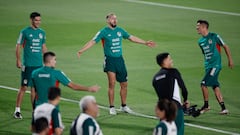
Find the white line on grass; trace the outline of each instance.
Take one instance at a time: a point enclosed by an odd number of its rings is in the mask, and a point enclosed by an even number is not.
[[[174,5],[160,3],[152,2],[143,1],[135,0],[122,0],[128,2],[143,4],[148,5],[158,6],[171,8],[182,9],[187,10],[198,11],[210,13],[222,14],[226,15],[239,16],[240,16],[240,13],[229,12],[221,11],[213,10],[205,9],[197,8],[189,7]]]
[[[198,125],[187,123],[184,124],[191,127],[200,128],[198,129],[203,129],[216,132],[225,134],[234,135],[240,135],[240,134],[232,132],[221,130],[208,127],[206,127]],[[155,116],[147,115],[141,113],[133,112],[129,114],[141,117],[153,119],[158,119]],[[18,91],[18,89],[6,86],[0,85],[0,88],[11,90],[16,91]],[[61,98],[61,100],[70,102],[75,103],[79,103],[79,101],[74,100],[65,98]],[[99,105],[99,108],[107,110],[110,108],[103,106]],[[30,91],[26,91],[26,93],[30,93]],[[116,110],[120,112],[120,109],[116,109]]]

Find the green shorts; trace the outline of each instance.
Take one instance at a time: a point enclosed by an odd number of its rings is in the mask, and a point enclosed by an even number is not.
[[[21,86],[31,86],[31,75],[34,70],[41,67],[41,66],[34,67],[30,67],[22,66],[21,77]]]
[[[211,69],[206,69],[206,73],[201,83],[201,85],[206,86],[210,86],[214,88],[219,87],[220,83],[219,85],[218,78],[219,74],[221,70],[220,68],[209,68]]]
[[[124,60],[122,56],[120,57],[111,57],[105,56],[104,67],[104,72],[114,72],[116,75],[116,80],[119,82],[127,82],[127,71]]]

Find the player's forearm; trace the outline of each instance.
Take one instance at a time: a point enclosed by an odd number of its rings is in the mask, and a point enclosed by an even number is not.
[[[47,52],[47,49],[46,44],[43,44],[42,48],[42,52],[43,54]]]
[[[68,85],[69,87],[75,90],[83,91],[87,91],[90,89],[88,87],[78,84],[76,84],[72,82],[71,81]]]
[[[20,62],[21,58],[20,59],[21,50],[20,52],[21,49],[19,44],[17,44],[16,47],[16,60],[18,61],[19,60]]]
[[[35,89],[33,88],[31,88],[31,101],[33,108],[34,106],[34,102],[36,94]]]
[[[232,61],[231,53],[229,47],[226,45],[224,45],[224,49],[228,59],[228,61]]]
[[[135,36],[133,36],[131,35],[129,39],[131,42],[136,42],[134,43],[142,44],[146,45],[148,43],[146,41]]]
[[[90,40],[89,42],[85,44],[83,48],[78,51],[78,53],[83,53],[84,52],[93,46],[96,42],[94,40]]]
[[[55,128],[54,130],[56,135],[62,135],[63,129],[61,128]]]

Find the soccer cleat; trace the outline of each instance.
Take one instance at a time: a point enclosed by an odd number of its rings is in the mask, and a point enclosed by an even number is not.
[[[117,113],[114,107],[111,107],[109,110],[109,114],[112,115],[116,115]]]
[[[230,112],[226,109],[225,109],[221,111],[220,110],[219,114],[224,115],[229,113]]]
[[[127,106],[122,107],[121,105],[120,110],[127,113],[132,113],[133,111]]]
[[[22,116],[20,112],[15,112],[13,116],[15,119],[22,119]]]
[[[206,107],[203,106],[201,109],[200,113],[202,114],[210,110],[210,106]]]

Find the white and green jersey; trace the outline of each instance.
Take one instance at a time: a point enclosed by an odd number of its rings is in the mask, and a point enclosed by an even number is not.
[[[49,103],[45,103],[37,107],[34,111],[33,119],[34,121],[42,117],[46,118],[48,121],[50,130],[49,131],[49,135],[54,134],[54,129],[56,128],[60,128],[64,129],[63,123],[62,122],[61,115],[58,109],[53,105]]]
[[[39,28],[35,29],[32,28],[32,27],[28,27],[24,29],[20,32],[17,42],[17,44],[22,45],[23,49],[23,58],[22,56],[23,61],[23,65],[26,66],[41,66],[43,65],[42,54],[42,45],[45,44],[46,36],[45,31]]]
[[[110,27],[105,27],[98,32],[93,39],[97,44],[101,39],[104,48],[104,52],[105,56],[112,57],[118,57],[122,56],[122,39],[128,39],[130,36],[125,30],[119,27],[117,27],[113,29],[109,28]]]
[[[155,128],[153,132],[153,135],[177,135],[177,128],[175,123],[173,120],[171,123],[164,120],[162,120]]]
[[[222,66],[221,63],[221,48],[219,48],[225,44],[222,39],[219,35],[215,33],[211,33],[209,32],[207,36],[205,36],[201,37],[198,41],[198,43],[204,55],[205,61],[205,69],[216,68],[220,68],[220,70]]]
[[[72,124],[70,132],[70,135],[103,135],[103,134],[98,124],[94,118],[89,115],[85,113],[83,113],[75,119]]]

